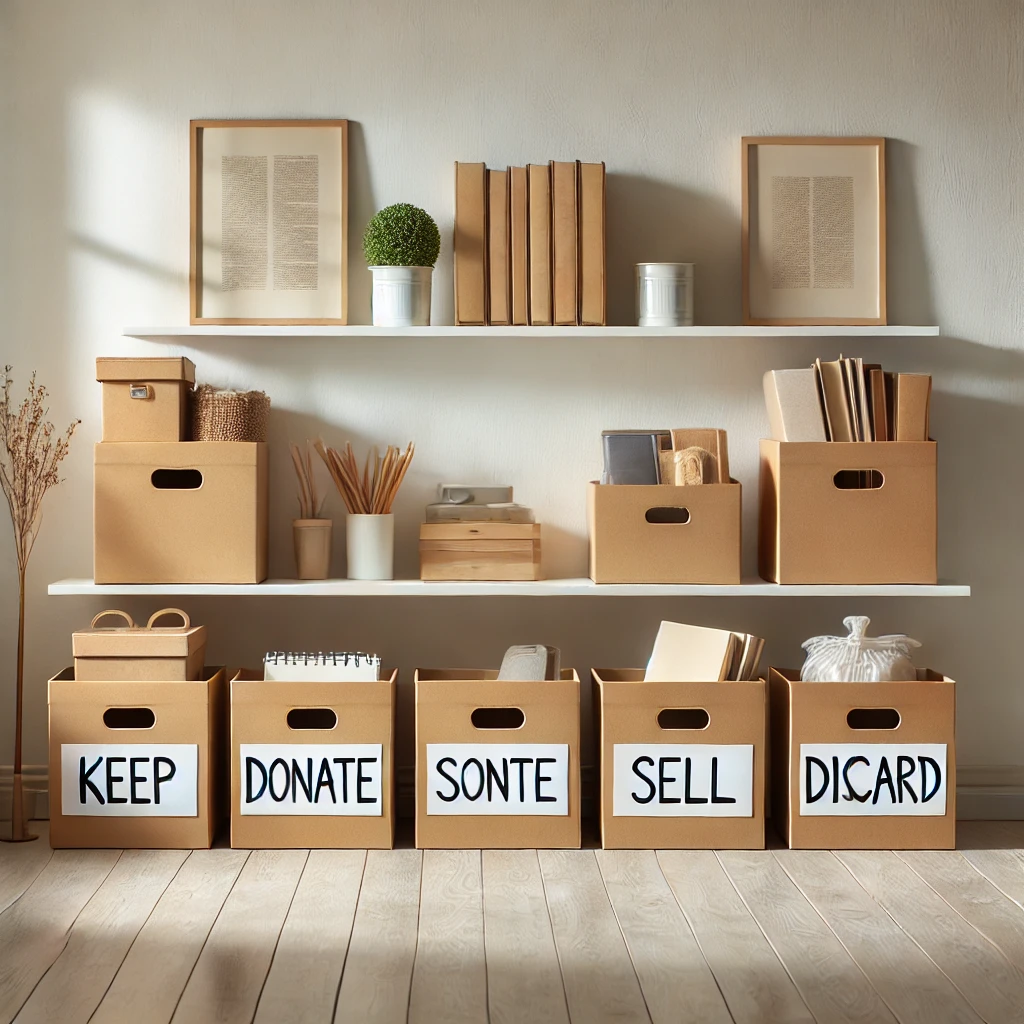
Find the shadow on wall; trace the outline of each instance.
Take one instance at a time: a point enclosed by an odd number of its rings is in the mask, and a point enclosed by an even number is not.
[[[886,225],[888,254],[899,254],[899,258],[888,260],[886,279],[888,321],[897,324],[933,324],[936,320],[931,281],[931,272],[925,256],[924,235],[918,200],[915,172],[919,147],[898,139],[886,139]]]
[[[713,325],[739,323],[741,312],[740,270],[740,229],[739,204],[726,202],[721,196],[693,191],[668,182],[635,175],[607,173],[607,236],[608,324],[635,325],[635,264],[642,262],[695,262],[695,323]]]
[[[376,211],[375,199],[370,172],[365,133],[361,124],[355,121],[349,121],[348,138],[348,179],[349,183],[348,200],[348,324],[371,324],[371,276],[367,269],[363,255],[362,240],[367,224]]]

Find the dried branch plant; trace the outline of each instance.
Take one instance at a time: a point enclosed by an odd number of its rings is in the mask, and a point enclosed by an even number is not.
[[[297,477],[299,506],[301,519],[319,519],[327,495],[319,496],[313,466],[312,453],[310,449],[310,443],[307,439],[304,453],[295,442],[291,444],[291,454]]]
[[[14,756],[15,810],[12,823],[15,839],[35,838],[25,835],[20,805],[22,761],[22,719],[24,668],[25,588],[27,567],[41,524],[43,499],[47,491],[60,482],[59,466],[68,453],[71,439],[80,421],[75,419],[62,434],[57,434],[53,423],[48,421],[47,392],[32,373],[27,395],[19,405],[12,401],[11,365],[6,365],[3,372],[0,393],[0,483],[11,513],[19,581],[19,618],[17,651],[15,752]]]

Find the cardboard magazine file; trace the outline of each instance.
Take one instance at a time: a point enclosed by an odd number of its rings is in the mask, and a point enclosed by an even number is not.
[[[102,429],[102,442],[173,442],[187,440],[188,407],[189,397],[195,382],[195,365],[185,357],[127,358],[101,358],[96,359],[96,379],[103,384]]]
[[[650,583],[739,584],[741,579],[741,485],[733,480],[729,484],[671,485],[603,485],[591,481],[588,491],[590,577],[597,583]]]
[[[172,444],[148,443],[96,444],[94,451],[94,577],[97,584],[148,583],[260,583],[267,577],[267,522],[268,496],[267,444],[243,442],[184,442]]]
[[[936,442],[787,442],[760,440],[760,492],[759,573],[764,579],[785,584],[935,584],[937,580],[937,521]]]
[[[224,668],[207,668],[199,681],[77,681],[71,667],[49,680],[49,741],[50,841],[53,848],[209,848],[223,812],[222,789],[226,732],[226,685]]]
[[[765,849],[765,811],[767,739],[767,685],[764,679],[738,682],[644,682],[644,670],[593,669],[594,706],[597,725],[600,772],[600,818],[602,845],[604,849]]]
[[[230,810],[232,848],[355,848],[392,849],[394,841],[394,733],[397,672],[377,682],[320,682],[264,681],[262,673],[242,669],[231,681]]]
[[[518,849],[523,848],[577,849],[581,846],[580,815],[580,682],[575,670],[564,670],[559,681],[498,681],[496,670],[419,670],[415,677],[416,725],[416,848]]]
[[[111,609],[100,612],[92,619],[89,629],[73,632],[72,637],[75,678],[79,680],[118,681],[149,681],[194,680],[202,678],[206,645],[206,627],[193,626],[187,613],[177,608],[165,608],[153,614],[145,626],[136,626],[130,615],[122,610]],[[179,625],[156,625],[169,617],[182,619]],[[119,625],[97,625],[105,620],[112,620]]]
[[[930,670],[919,670],[917,681],[878,683],[823,683],[800,680],[798,671],[770,669],[773,816],[782,839],[793,849],[954,849],[956,814],[955,682]]]

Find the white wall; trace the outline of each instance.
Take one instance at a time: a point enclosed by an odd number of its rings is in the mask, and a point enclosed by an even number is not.
[[[585,571],[585,481],[597,474],[602,427],[718,424],[729,429],[734,471],[745,486],[746,568],[754,571],[756,440],[767,429],[759,387],[762,371],[838,354],[839,344],[752,341],[350,341],[210,340],[190,350],[120,338],[122,324],[187,321],[188,120],[194,117],[347,117],[351,119],[351,320],[367,322],[369,282],[357,243],[372,210],[399,200],[423,205],[435,215],[446,241],[434,280],[435,322],[451,322],[452,161],[485,159],[492,167],[561,157],[608,162],[610,317],[621,324],[632,317],[632,262],[682,259],[698,263],[697,321],[723,325],[739,320],[739,137],[744,134],[875,134],[889,137],[889,314],[893,323],[940,323],[943,338],[865,342],[855,352],[890,367],[935,374],[934,434],[940,441],[940,575],[973,584],[971,600],[378,600],[194,600],[186,606],[211,628],[211,656],[230,663],[253,662],[268,646],[376,647],[409,678],[414,664],[492,664],[512,641],[552,641],[578,666],[639,664],[662,616],[726,625],[767,635],[770,662],[796,664],[804,637],[839,628],[842,616],[866,611],[879,632],[906,631],[924,642],[921,658],[958,679],[960,765],[1020,766],[1024,692],[1018,672],[1021,637],[1022,319],[1023,5],[1012,0],[749,0],[574,3],[550,0],[329,0],[253,1],[13,0],[5,4],[0,198],[4,246],[2,359],[14,363],[20,382],[35,367],[51,390],[53,419],[83,418],[61,489],[47,499],[45,526],[30,569],[27,760],[46,761],[46,677],[70,661],[70,634],[106,602],[44,595],[50,579],[91,575],[91,444],[98,438],[100,393],[92,374],[96,355],[186,353],[206,381],[266,389],[274,402],[272,575],[289,574],[292,485],[284,442],[318,434],[331,441],[418,443],[416,463],[399,500],[399,571],[414,575],[416,524],[439,479],[508,480],[547,524],[547,573],[578,576]],[[0,526],[1,763],[10,763],[15,598],[13,545]]]

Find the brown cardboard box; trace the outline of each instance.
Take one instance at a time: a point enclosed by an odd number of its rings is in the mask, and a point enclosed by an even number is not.
[[[94,451],[94,579],[98,583],[258,583],[267,577],[267,446],[263,443],[233,442],[186,442],[174,444],[148,443],[96,444]]]
[[[764,849],[765,843],[766,748],[767,742],[767,685],[763,679],[740,682],[644,682],[644,670],[593,669],[594,701],[600,764],[600,814],[602,845],[604,849]]]
[[[800,680],[798,671],[770,669],[772,777],[772,805],[777,831],[792,849],[951,849],[955,848],[956,792],[955,722],[955,682],[929,670],[919,670],[917,681],[882,683],[822,683]]]
[[[500,522],[453,522],[449,523],[423,523],[420,528],[420,555],[421,579],[429,581],[462,580],[506,581],[532,581],[541,579],[541,525]]]
[[[470,669],[416,671],[416,844],[417,848],[580,848],[580,682],[574,670],[564,670],[560,681],[497,681],[495,671]]]
[[[764,579],[785,584],[936,584],[937,578],[936,442],[787,442],[760,440],[760,498],[759,573]],[[840,486],[871,474],[879,487],[851,489]]]
[[[393,750],[397,672],[378,682],[320,682],[264,681],[262,673],[242,669],[231,681],[231,847],[236,848],[393,848],[395,823]],[[281,760],[285,770],[271,768]],[[319,805],[328,812],[314,813]]]
[[[597,583],[661,583],[738,584],[741,579],[741,485],[733,481],[727,484],[705,484],[682,487],[667,485],[602,485],[591,481],[588,491],[588,512],[590,555],[590,577]],[[664,521],[675,517],[689,519],[685,521]]]
[[[181,442],[187,438],[188,397],[195,384],[195,365],[185,357],[127,358],[101,358],[96,359],[96,377],[103,385],[102,441],[107,442]]]
[[[52,848],[209,848],[221,817],[224,746],[226,731],[226,685],[224,668],[206,668],[203,679],[194,681],[133,682],[76,680],[70,667],[49,681],[49,741],[50,839]]]
[[[206,627],[192,626],[188,614],[179,609],[167,608],[154,613],[145,626],[136,626],[128,613],[114,609],[103,611],[95,615],[88,630],[77,631],[72,634],[75,680],[114,681],[180,681],[202,679],[206,644]],[[182,623],[177,626],[155,626],[167,616],[180,616]],[[123,625],[98,627],[97,623],[110,616]]]

